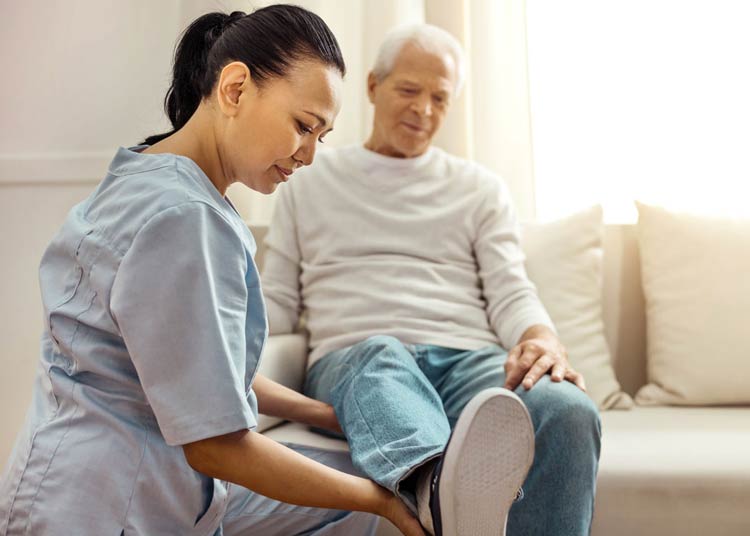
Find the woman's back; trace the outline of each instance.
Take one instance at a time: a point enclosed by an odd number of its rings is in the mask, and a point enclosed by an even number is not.
[[[253,427],[258,410],[249,384],[256,368],[266,330],[257,275],[252,259],[256,245],[238,215],[191,160],[173,155],[147,155],[120,148],[104,181],[90,197],[75,207],[44,254],[40,269],[40,284],[45,311],[40,364],[31,412],[11,458],[10,472],[0,491],[0,531],[38,533],[76,527],[75,534],[116,534],[129,528],[145,534],[166,533],[196,534],[220,512],[227,491],[223,485],[190,469],[178,445],[217,434],[217,427]],[[187,396],[169,384],[191,385],[204,386]],[[161,306],[139,309],[141,300],[153,300]],[[157,513],[152,504],[165,501],[172,507]],[[221,313],[209,301],[217,299],[228,302]],[[222,276],[218,283],[208,279],[205,273]],[[236,403],[247,394],[250,405]],[[222,332],[221,341],[210,333]],[[207,520],[193,528],[198,518]]]

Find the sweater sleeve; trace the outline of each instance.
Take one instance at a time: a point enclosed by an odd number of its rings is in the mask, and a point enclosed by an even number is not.
[[[520,246],[520,229],[508,189],[499,177],[493,176],[481,193],[480,207],[476,214],[476,233],[474,239],[474,251],[486,301],[489,321],[503,347],[509,350],[517,344],[525,331],[533,325],[542,324],[554,329],[551,319],[538,297],[535,286],[528,278],[524,266],[525,256]]]
[[[261,279],[266,302],[270,335],[292,333],[297,327],[302,306],[300,292],[300,268],[301,254],[299,246],[293,198],[290,188],[283,188],[279,193],[272,220],[265,240],[266,250]]]

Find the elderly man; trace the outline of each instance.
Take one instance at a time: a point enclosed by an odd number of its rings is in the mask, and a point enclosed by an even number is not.
[[[281,191],[267,240],[268,251],[262,277],[272,333],[293,332],[304,312],[312,350],[306,385],[307,394],[332,404],[350,445],[355,466],[404,499],[430,533],[467,536],[501,535],[505,526],[509,535],[587,535],[592,520],[600,431],[597,409],[586,395],[583,377],[574,371],[531,282],[526,278],[516,219],[507,188],[497,176],[477,164],[449,155],[430,144],[462,84],[464,68],[461,48],[452,36],[433,26],[421,25],[389,33],[368,78],[368,96],[375,109],[372,133],[365,143],[326,152]]]

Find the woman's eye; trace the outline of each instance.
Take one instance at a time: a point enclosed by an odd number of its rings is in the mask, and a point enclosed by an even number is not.
[[[301,121],[297,121],[298,127],[301,133],[305,133],[308,134],[313,132],[313,129],[302,122]]]

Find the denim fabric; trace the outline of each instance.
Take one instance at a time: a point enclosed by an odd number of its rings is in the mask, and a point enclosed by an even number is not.
[[[490,387],[502,387],[505,381],[504,364],[508,354],[498,346],[489,346],[473,352],[432,346],[404,344],[390,336],[376,336],[350,347],[329,353],[308,370],[305,393],[333,405],[349,443],[354,466],[380,484],[398,494],[413,508],[413,497],[400,486],[418,466],[442,452],[460,412],[475,394]],[[546,375],[529,392],[520,386],[515,390],[530,412],[536,435],[535,460],[524,485],[524,499],[514,504],[509,514],[507,534],[512,535],[555,535],[576,536],[589,534],[593,511],[601,431],[598,411],[592,401],[571,382],[554,383]]]

